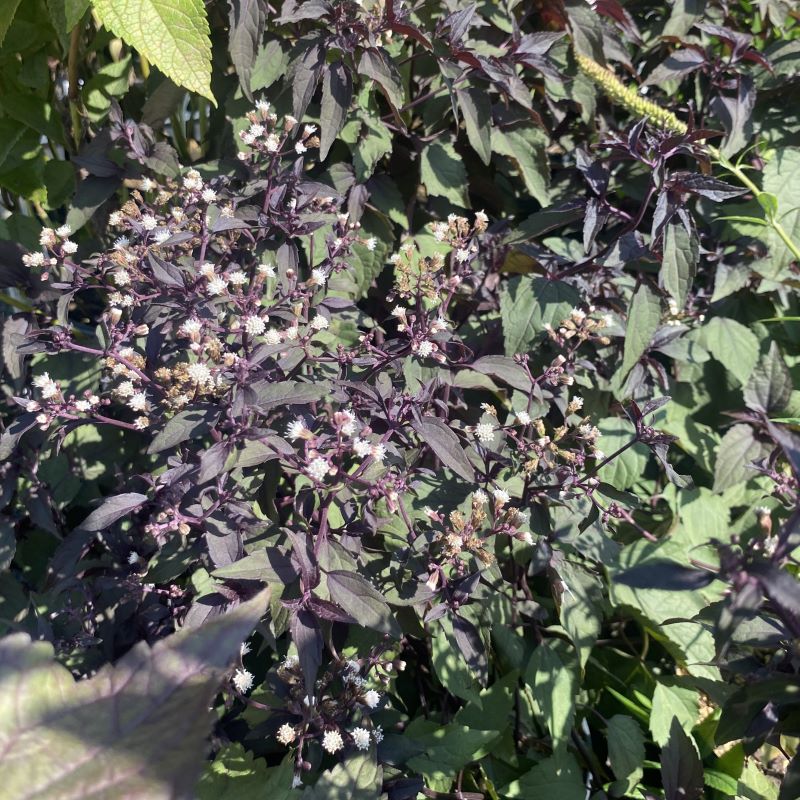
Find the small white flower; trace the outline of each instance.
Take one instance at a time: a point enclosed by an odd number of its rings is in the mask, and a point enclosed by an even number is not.
[[[150,177],[146,177],[139,182],[139,188],[141,191],[148,192],[153,190],[158,186]]]
[[[129,238],[125,236],[121,236],[116,239],[113,244],[113,248],[116,250],[121,251],[128,247],[130,243]]]
[[[277,741],[281,744],[287,746],[296,738],[296,732],[293,726],[288,723],[284,723],[278,730],[276,737]]]
[[[286,431],[286,435],[292,442],[300,438],[304,438],[308,430],[303,419],[297,418],[289,424]]]
[[[70,240],[65,240],[62,244],[62,251],[67,254],[74,254],[78,249],[78,244]]]
[[[338,730],[329,730],[324,733],[322,742],[322,746],[325,751],[332,754],[344,748],[343,738]]]
[[[510,496],[505,490],[499,489],[494,489],[492,493],[494,499],[497,505],[501,506],[504,505],[510,501]]]
[[[307,147],[301,142],[297,142],[294,146],[294,148],[297,154],[302,154],[306,152],[307,152]]]
[[[264,135],[265,129],[263,125],[259,123],[254,123],[249,127],[249,132],[253,137],[257,138]]]
[[[109,216],[108,220],[108,224],[113,227],[118,227],[124,222],[124,217],[121,211],[113,211]]]
[[[282,665],[285,670],[291,670],[295,668],[299,665],[299,658],[294,655],[287,655],[284,660]]]
[[[370,454],[377,462],[382,463],[386,456],[386,447],[383,443],[379,443],[371,446]]]
[[[123,397],[132,397],[136,390],[133,383],[129,380],[123,382],[117,387],[116,392],[118,396]]]
[[[215,296],[223,294],[227,289],[227,281],[221,277],[215,277],[209,281],[207,285],[207,290],[210,295]]]
[[[42,375],[38,376],[33,379],[33,385],[40,390],[41,395],[43,399],[48,400],[58,396],[60,392],[57,382],[50,378],[48,373],[43,373]]]
[[[246,655],[251,652],[251,648],[250,643],[246,641],[241,644],[240,649],[240,656],[242,657]]]
[[[113,274],[112,278],[115,284],[116,285],[121,287],[126,286],[131,284],[131,279],[130,274],[127,270],[123,269],[117,269]]]
[[[92,407],[91,403],[87,400],[79,400],[75,402],[75,407],[77,411],[85,413],[90,411]]]
[[[531,532],[527,531],[523,534],[523,539],[524,543],[528,545],[532,545],[534,544],[534,540],[532,535]]]
[[[455,256],[456,259],[459,263],[463,263],[469,260],[470,256],[470,252],[466,249],[461,248],[456,251]]]
[[[312,124],[305,124],[303,132],[303,136],[306,137],[313,135],[317,130],[317,126]]]
[[[258,273],[267,277],[275,277],[275,269],[273,265],[269,264],[261,263],[257,268]]]
[[[215,265],[211,262],[204,262],[197,268],[200,274],[208,279],[212,279],[215,275]]]
[[[436,334],[449,328],[449,321],[442,317],[438,317],[430,326],[430,334]]]
[[[376,726],[372,733],[374,741],[378,744],[383,741],[384,737],[382,726]]]
[[[312,278],[313,282],[317,285],[324,286],[327,281],[327,276],[324,270],[318,268],[312,269]]]
[[[341,433],[345,436],[352,436],[355,432],[356,425],[355,424],[356,420],[354,415],[349,409],[341,412],[345,418],[345,422],[340,426]]]
[[[202,321],[198,319],[188,319],[180,326],[179,333],[184,336],[191,338],[197,337],[201,332],[203,325]]]
[[[586,317],[586,313],[580,309],[574,307],[570,312],[570,316],[572,320],[578,323],[582,322]]]
[[[377,244],[377,239],[374,237],[369,237],[364,243],[365,247],[370,251],[375,251]]]
[[[338,214],[337,215],[337,219],[340,225],[345,226],[349,219],[349,212],[343,212]]]
[[[365,728],[356,728],[351,733],[355,747],[361,751],[365,751],[369,749],[371,738],[370,731]]]
[[[289,341],[293,341],[297,339],[299,335],[299,329],[297,325],[293,325],[284,332],[285,339]]]
[[[147,411],[148,407],[148,401],[144,392],[137,392],[132,395],[128,401],[127,404],[132,410],[142,412]]]
[[[366,706],[372,709],[376,708],[380,702],[381,698],[381,694],[375,690],[368,690],[363,696],[363,701]]]
[[[244,318],[243,323],[246,333],[252,336],[258,336],[264,333],[266,326],[264,320],[257,316],[248,316]]]
[[[311,322],[311,327],[315,330],[319,331],[329,328],[329,323],[327,318],[319,314],[317,314]]]
[[[434,344],[428,340],[424,340],[419,343],[417,349],[417,355],[421,358],[426,358],[430,356],[434,350]]]
[[[488,443],[493,441],[495,433],[495,427],[490,423],[480,423],[475,426],[475,437],[482,443]]]
[[[236,270],[228,275],[228,278],[231,284],[235,286],[240,286],[244,285],[247,281],[247,277],[246,273],[241,270]]]
[[[29,254],[23,255],[22,259],[25,266],[32,267],[43,266],[45,259],[43,253],[39,252],[35,252]]]
[[[186,371],[189,378],[196,384],[201,386],[212,382],[212,376],[209,368],[205,364],[197,362],[189,365]]]
[[[280,332],[274,329],[270,329],[265,333],[265,337],[267,344],[272,345],[278,345],[281,341],[281,337]]]
[[[486,504],[488,501],[488,496],[483,490],[479,489],[473,493],[473,502],[482,505]]]
[[[65,238],[71,235],[72,229],[69,224],[65,224],[55,229],[55,234],[61,238]]]
[[[255,144],[255,137],[248,131],[244,131],[240,133],[240,137],[244,143],[249,146]]]
[[[407,309],[402,306],[397,306],[391,311],[392,315],[396,318],[405,319],[407,313]]]
[[[191,169],[187,173],[183,181],[185,188],[190,190],[201,191],[203,187],[202,179],[200,174],[197,170]]]
[[[244,693],[248,692],[252,688],[254,681],[253,675],[246,669],[241,668],[235,671],[232,681],[235,687],[239,692]]]
[[[324,458],[320,457],[316,457],[307,465],[306,470],[307,474],[315,480],[321,482],[327,475],[330,469],[330,463]]]
[[[265,100],[261,99],[256,102],[255,107],[256,111],[257,111],[263,115],[266,115],[269,111],[271,106],[269,102]]]
[[[157,226],[157,221],[154,215],[147,214],[142,216],[141,221],[141,225],[146,231],[150,231],[154,230]]]
[[[203,201],[207,203],[214,203],[217,199],[217,192],[210,188],[203,189],[201,196]]]
[[[482,210],[475,213],[475,220],[476,226],[481,227],[485,227],[488,223],[488,216]]]
[[[437,222],[431,224],[431,230],[436,241],[443,241],[446,239],[449,232],[449,225],[444,222]]]
[[[514,413],[519,424],[526,425],[531,424],[531,418],[528,412],[524,411],[518,411]]]
[[[156,244],[158,245],[162,244],[168,240],[171,236],[171,232],[166,228],[159,228],[155,233],[153,238]]]
[[[129,565],[133,565],[137,564],[139,560],[139,556],[136,551],[132,550],[129,554],[127,560]]]
[[[372,447],[371,443],[362,439],[355,439],[353,443],[353,449],[356,455],[362,458],[364,458],[371,455]]]
[[[273,133],[268,136],[265,143],[266,150],[271,153],[276,153],[280,148],[280,141],[277,135]]]

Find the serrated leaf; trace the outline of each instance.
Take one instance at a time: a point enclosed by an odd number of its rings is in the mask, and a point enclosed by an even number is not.
[[[207,765],[197,787],[197,800],[268,800],[289,800],[295,794],[292,788],[292,780],[294,768],[293,757],[287,756],[278,767],[268,768],[263,758],[256,758],[239,743],[226,745],[216,756],[213,762]]]
[[[107,28],[137,50],[176,83],[209,99],[216,106],[216,101],[211,90],[211,45],[205,7],[203,0],[93,0],[93,8]]]
[[[160,800],[191,796],[205,757],[206,740],[215,718],[208,709],[224,673],[267,606],[268,590],[249,601],[197,628],[184,629],[151,646],[141,641],[115,664],[104,666],[96,676],[76,682],[68,670],[54,660],[51,646],[43,642],[32,642],[26,634],[17,633],[0,640],[0,766],[3,776],[3,793],[18,800],[68,800],[136,797]]]
[[[721,439],[717,452],[714,476],[714,492],[722,492],[755,476],[756,472],[748,467],[750,463],[765,454],[765,448],[758,440],[755,435],[754,430],[750,425],[738,424],[731,427]]]
[[[467,191],[467,174],[463,161],[454,148],[452,144],[444,142],[434,142],[425,147],[422,153],[421,164],[421,181],[425,186],[428,194],[443,197],[455,205],[464,208],[469,206]]]
[[[456,95],[465,125],[468,138],[472,147],[486,166],[490,163],[492,150],[491,141],[492,126],[491,113],[491,100],[488,93],[475,87],[469,87],[465,89],[456,89]]]
[[[575,711],[575,697],[577,690],[576,676],[572,665],[565,663],[561,653],[548,640],[544,640],[534,650],[525,673],[525,680],[531,686],[534,697],[543,715],[555,749],[563,748],[569,740]]]
[[[367,580],[357,573],[340,570],[326,572],[327,585],[331,600],[343,609],[361,625],[399,638],[401,631],[383,595]]]
[[[744,389],[744,399],[749,409],[770,415],[774,415],[784,410],[790,400],[793,388],[792,379],[781,353],[777,343],[772,342],[769,351],[760,360]]]
[[[663,257],[660,275],[662,285],[675,301],[679,309],[683,308],[695,277],[697,264],[699,256],[699,241],[693,230],[690,234],[681,221],[671,221],[666,227],[664,234]]]
[[[646,284],[641,284],[633,296],[629,309],[624,344],[623,360],[621,371],[624,377],[648,350],[653,335],[660,325],[661,313],[660,300],[649,288]]]
[[[636,781],[641,777],[645,755],[645,739],[641,727],[632,717],[617,714],[608,720],[607,735],[609,761],[615,776],[620,780],[631,778]]]
[[[756,336],[749,328],[734,320],[722,317],[714,317],[700,331],[698,337],[699,343],[703,346],[742,384],[746,384],[758,360],[759,344]]]
[[[563,282],[525,275],[512,277],[501,290],[500,299],[500,306],[505,342],[506,357],[528,352],[544,329],[545,324],[555,327],[568,316],[572,308],[580,302],[580,296],[572,286]]]
[[[411,423],[414,429],[442,462],[446,466],[458,475],[468,481],[474,482],[475,478],[474,470],[462,447],[457,435],[453,432],[445,422],[435,417],[427,416]]]
[[[677,718],[673,718],[668,741],[661,754],[661,771],[665,800],[696,800],[702,796],[704,783],[703,778],[703,767],[695,742],[683,729]]]
[[[357,753],[350,755],[331,769],[323,772],[314,787],[306,790],[302,796],[304,800],[378,800],[383,780],[383,769],[377,763],[375,752],[369,753]]]
[[[269,87],[280,77],[285,73],[288,66],[288,55],[281,40],[272,38],[268,40],[259,50],[252,68],[250,78],[250,87],[253,92]]]
[[[550,174],[549,161],[546,150],[548,143],[548,136],[540,128],[530,127],[506,132],[499,128],[493,129],[491,144],[493,151],[511,158],[517,166],[521,174],[528,192],[544,207],[550,203]]]
[[[545,759],[508,785],[501,793],[503,797],[524,799],[551,797],[558,800],[586,800],[586,790],[581,769],[575,759],[569,752],[561,751],[553,756]]]
[[[349,70],[341,60],[337,60],[328,67],[323,77],[323,84],[320,123],[320,159],[324,160],[342,128],[346,120],[353,94],[352,78]]]
[[[666,744],[670,737],[670,732],[675,718],[684,731],[690,732],[694,726],[698,715],[698,694],[693,690],[678,686],[673,686],[658,682],[653,695],[650,719],[650,728],[654,741],[662,746]]]

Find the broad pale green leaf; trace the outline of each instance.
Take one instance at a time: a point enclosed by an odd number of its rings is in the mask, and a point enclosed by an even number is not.
[[[102,121],[108,113],[113,99],[119,98],[127,92],[129,85],[129,78],[131,63],[131,58],[130,54],[116,62],[111,62],[96,72],[87,82],[82,91],[85,106],[89,119],[96,123]]]
[[[659,326],[661,315],[660,300],[646,284],[641,284],[633,296],[629,310],[624,346],[623,359],[621,371],[623,375],[627,375],[630,370],[646,352],[648,348],[653,335]]]
[[[543,715],[552,739],[554,749],[562,748],[569,741],[575,710],[575,697],[577,690],[577,682],[573,664],[564,660],[564,651],[555,647],[550,640],[545,640],[534,649],[525,674],[525,680],[532,688],[533,695]]]
[[[215,718],[208,709],[222,677],[266,607],[269,595],[268,590],[230,612],[212,619],[200,628],[184,629],[151,647],[142,641],[115,664],[104,666],[96,676],[76,682],[70,672],[54,660],[51,645],[33,641],[25,634],[11,634],[0,641],[0,767],[3,777],[3,794],[16,800],[113,800],[124,797],[157,800],[191,796],[204,760],[207,736]]]
[[[407,763],[411,769],[424,773],[438,771],[452,778],[460,769],[470,762],[485,755],[491,742],[498,738],[498,732],[472,729],[462,725],[453,723],[446,725],[437,725],[434,729],[418,735],[412,726],[408,732],[409,738],[416,744],[422,745],[425,749],[425,754],[412,759]]]
[[[211,47],[208,22],[203,0],[94,0],[93,8],[107,28],[137,50],[177,84],[216,102],[211,90]]]
[[[207,765],[197,787],[197,800],[288,800],[293,797],[299,797],[301,792],[292,790],[292,782],[294,765],[292,756],[287,756],[278,767],[268,768],[264,759],[256,758],[239,743],[229,745],[219,752],[213,762]]]
[[[529,127],[506,132],[496,127],[492,132],[491,146],[494,152],[502,154],[512,159],[520,171],[528,191],[544,208],[550,201],[550,179],[549,162],[546,150],[548,143],[548,136],[540,128]]]
[[[565,559],[558,563],[557,571],[563,583],[563,590],[561,594],[559,614],[562,625],[570,636],[578,654],[580,666],[583,670],[601,630],[602,614],[600,610],[602,599],[600,582],[587,571]]]
[[[679,686],[672,686],[659,682],[654,690],[650,720],[650,728],[654,741],[661,746],[665,745],[669,738],[673,720],[675,717],[683,729],[687,733],[691,731],[698,719],[699,699],[697,691]]]
[[[492,150],[491,143],[492,126],[491,121],[491,100],[489,94],[476,87],[469,87],[465,89],[456,89],[456,96],[463,117],[468,138],[471,145],[486,166],[490,163]]]
[[[375,753],[357,753],[347,756],[343,761],[321,775],[314,787],[306,790],[302,795],[303,800],[378,800],[383,778],[383,768],[377,764]],[[263,795],[265,799],[272,800],[272,795]]]
[[[456,206],[467,208],[469,204],[467,193],[467,174],[462,158],[457,154],[452,144],[444,142],[435,142],[426,146],[422,153],[421,164],[421,181],[425,186],[428,194],[444,197]]]
[[[2,44],[8,31],[21,0],[0,0],[0,44]]]
[[[785,409],[791,398],[793,385],[791,377],[777,343],[772,342],[768,353],[761,358],[744,389],[744,398],[748,408],[774,416]]]
[[[501,793],[503,797],[516,798],[523,800],[531,800],[535,798],[551,798],[559,800],[586,800],[586,789],[581,769],[573,756],[568,752],[563,750],[549,758],[545,759],[519,778],[511,782]]]
[[[479,702],[481,688],[465,660],[461,655],[453,636],[452,624],[448,618],[441,618],[439,627],[434,627],[435,633],[431,640],[432,661],[436,675],[441,683],[451,694],[473,702]]]
[[[732,319],[721,317],[714,317],[699,331],[698,340],[741,384],[745,385],[757,363],[759,348],[757,337],[749,328]]]
[[[777,200],[777,218],[794,243],[800,243],[800,147],[778,149],[773,157],[768,162],[763,171],[763,190],[775,196]],[[770,228],[765,228],[759,235],[766,239],[770,252],[770,276],[775,277],[793,261],[794,257],[781,238]]]
[[[627,449],[623,453],[601,468],[598,473],[600,480],[620,490],[628,489],[641,479],[651,453],[645,444],[637,443]],[[605,454],[610,456],[635,438],[635,426],[625,418],[609,417],[598,422],[597,426],[602,435],[599,442]]]
[[[615,776],[620,780],[628,781],[629,787],[640,779],[643,771],[643,763],[645,756],[645,740],[643,732],[638,722],[631,717],[618,714],[609,719],[607,729],[609,761]]]
[[[528,352],[547,324],[556,328],[569,314],[572,308],[580,302],[580,296],[574,288],[566,283],[528,275],[512,277],[501,290],[500,306],[505,342],[505,352],[507,356]]]
[[[714,476],[714,492],[722,492],[729,488],[756,476],[756,472],[747,465],[768,452],[769,448],[757,439],[753,427],[746,424],[738,424],[731,427],[722,438],[717,453]]]
[[[320,158],[324,160],[345,122],[352,98],[353,90],[351,73],[342,60],[338,60],[329,65],[323,77],[323,87],[320,122]]]
[[[259,49],[250,76],[250,87],[253,92],[269,87],[281,76],[285,73],[288,66],[288,54],[281,40],[271,38]]]
[[[680,310],[684,307],[688,293],[691,288],[696,272],[699,255],[699,241],[693,230],[690,234],[681,221],[671,221],[666,227],[664,234],[663,257],[660,275],[662,285],[675,301]]]
[[[379,161],[392,150],[392,140],[390,132],[378,119],[368,115],[363,115],[362,119],[364,130],[362,135],[358,139],[353,156],[353,163],[358,181],[365,182],[372,174]]]

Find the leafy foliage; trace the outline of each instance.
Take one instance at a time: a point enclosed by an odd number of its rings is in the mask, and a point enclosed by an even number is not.
[[[4,785],[17,797],[536,798],[682,798],[790,800],[798,795],[799,512],[800,25],[790,2],[582,4],[217,0],[33,0],[0,4],[0,295],[3,421],[0,438],[0,667]]]

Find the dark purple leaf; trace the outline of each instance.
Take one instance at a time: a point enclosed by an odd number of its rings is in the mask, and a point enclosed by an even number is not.
[[[661,754],[661,772],[665,795],[665,800],[697,800],[703,796],[704,776],[703,768],[696,745],[693,740],[683,729],[677,717],[673,717],[668,741]]]
[[[322,655],[323,637],[316,618],[312,612],[301,608],[293,615],[291,623],[291,632],[293,641],[298,653],[298,658],[304,679],[306,696],[311,698],[315,693],[315,680],[321,663]]]
[[[346,120],[352,99],[353,91],[352,78],[349,70],[342,60],[338,60],[329,65],[325,73],[323,79],[322,99],[320,121],[320,159],[324,160],[342,128]]]
[[[399,638],[401,631],[383,595],[368,581],[357,573],[338,570],[326,572],[327,586],[331,599],[355,619],[359,624]]]
[[[486,686],[488,679],[488,660],[485,646],[477,629],[470,621],[455,613],[453,617],[453,627],[454,639],[466,662],[475,675],[482,686]]]
[[[128,515],[143,505],[147,500],[147,496],[139,493],[125,493],[108,498],[83,521],[79,528],[86,531],[102,531],[124,516]]]
[[[468,481],[475,482],[474,470],[465,453],[456,434],[441,420],[435,417],[426,416],[412,422],[412,426],[422,440],[446,466],[458,475]]]
[[[250,88],[250,75],[262,37],[266,20],[266,3],[262,0],[228,0],[229,8],[229,30],[228,43],[231,60],[236,70],[242,90],[249,100],[253,99]]]

